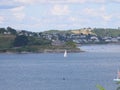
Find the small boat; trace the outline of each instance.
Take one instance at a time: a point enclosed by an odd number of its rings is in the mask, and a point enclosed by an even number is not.
[[[64,57],[67,57],[67,50],[65,50],[64,55]]]
[[[120,71],[118,70],[117,74],[117,78],[113,79],[113,81],[117,82],[115,83],[120,83]]]

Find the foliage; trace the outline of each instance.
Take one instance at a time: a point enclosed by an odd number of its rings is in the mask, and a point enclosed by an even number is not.
[[[70,30],[51,30],[43,32],[44,33],[53,34],[54,33],[59,34],[57,33],[61,34],[72,33]]]
[[[2,34],[7,30],[5,28],[0,28],[0,34]]]
[[[33,37],[28,37],[29,43],[27,44],[32,45],[50,45],[51,43],[51,41],[43,38]]]
[[[96,87],[100,90],[106,90],[100,85],[96,85]]]
[[[16,35],[17,31],[16,33],[16,30],[10,27],[7,27],[7,31],[14,35]]]
[[[13,46],[18,47],[24,46],[28,45],[28,37],[24,35],[19,35],[21,36],[16,36],[16,37],[14,41]]]
[[[69,41],[65,43],[66,46],[72,48],[76,48],[76,43],[72,42],[73,41]]]
[[[109,29],[99,28],[95,28],[92,32],[96,33],[99,37],[111,36],[114,37],[120,36],[120,30],[116,29]]]
[[[14,43],[15,36],[11,35],[0,35],[0,49],[3,49],[12,47],[13,41]]]
[[[16,35],[17,33],[18,32],[14,29],[10,27],[7,27],[7,29],[3,28],[0,28],[0,34],[4,34],[4,32],[9,32],[13,35]]]

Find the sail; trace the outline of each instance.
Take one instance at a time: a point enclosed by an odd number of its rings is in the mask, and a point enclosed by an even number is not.
[[[65,57],[67,57],[67,51],[65,49],[64,56]]]

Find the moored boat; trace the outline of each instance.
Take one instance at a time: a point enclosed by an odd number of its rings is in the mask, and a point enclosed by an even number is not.
[[[120,71],[118,70],[117,74],[117,78],[113,79],[114,82],[119,83],[120,83]]]

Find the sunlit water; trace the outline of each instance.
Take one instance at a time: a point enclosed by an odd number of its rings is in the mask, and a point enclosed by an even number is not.
[[[106,88],[106,90],[117,90],[115,89],[119,86],[112,81],[116,77],[117,69],[120,68],[120,53],[118,52],[111,53],[101,51],[103,52],[93,52],[73,53],[68,53],[68,57],[64,58],[62,53],[56,54],[58,53],[50,54],[0,54],[0,90],[98,90],[95,85],[99,84]],[[88,48],[89,50],[89,45]]]

